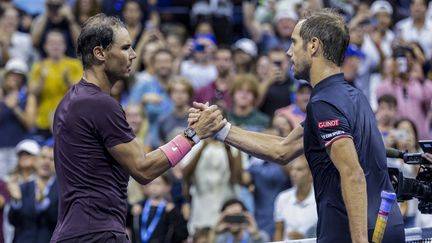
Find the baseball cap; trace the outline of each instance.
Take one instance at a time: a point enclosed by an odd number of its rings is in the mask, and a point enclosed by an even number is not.
[[[10,73],[11,72],[20,74],[25,75],[27,75],[28,71],[28,66],[26,63],[26,62],[19,58],[14,58],[12,59],[11,59],[6,63],[5,68],[6,73]]]
[[[365,54],[360,48],[353,44],[349,44],[347,49],[345,53],[345,58],[350,57],[356,57],[361,59],[365,58],[366,55]]]
[[[16,147],[16,152],[17,154],[21,152],[26,152],[33,155],[38,155],[40,152],[40,147],[38,143],[34,140],[30,139],[25,139],[18,143]]]
[[[386,1],[382,0],[380,0],[373,2],[373,4],[371,6],[371,11],[373,15],[375,15],[380,12],[384,12],[390,14],[388,15],[392,15],[393,13],[393,9],[390,3]]]
[[[291,19],[295,21],[299,20],[297,15],[294,11],[285,9],[278,12],[277,13],[275,17],[275,22],[278,22],[279,20],[286,19]]]
[[[256,57],[256,56],[258,52],[256,44],[251,40],[247,38],[242,38],[235,42],[234,46],[233,47],[234,50],[240,50],[254,57]]]

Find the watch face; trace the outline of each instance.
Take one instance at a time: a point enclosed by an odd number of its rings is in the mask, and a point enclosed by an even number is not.
[[[192,138],[196,133],[194,129],[189,127],[185,130],[185,135],[188,137]]]

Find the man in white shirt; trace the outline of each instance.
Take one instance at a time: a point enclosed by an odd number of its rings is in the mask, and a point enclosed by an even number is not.
[[[410,6],[410,17],[407,18],[398,22],[395,28],[397,37],[404,41],[411,42],[418,42],[424,50],[427,60],[432,57],[432,20],[426,18],[427,4],[425,0],[412,0]]]
[[[301,239],[315,236],[316,226],[318,217],[317,216],[316,205],[312,183],[312,176],[306,160],[304,156],[300,156],[296,160],[292,162],[290,170],[290,176],[293,186],[292,188],[280,193],[276,199],[275,204],[274,218],[276,225],[274,236],[274,241]]]

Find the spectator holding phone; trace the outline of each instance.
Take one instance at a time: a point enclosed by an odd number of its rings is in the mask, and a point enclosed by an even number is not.
[[[225,243],[229,242],[236,243],[240,242],[243,243],[258,243],[267,242],[270,240],[266,233],[258,229],[256,222],[253,216],[247,210],[243,203],[237,199],[230,199],[223,204],[220,215],[219,220],[216,226],[216,243]]]
[[[289,77],[288,72],[289,66],[288,57],[286,54],[284,49],[278,48],[272,48],[269,53],[268,56],[272,65],[271,69],[270,74],[267,79],[260,83],[260,88],[259,95],[256,103],[260,106],[260,110],[272,118],[274,112],[279,108],[287,106],[294,102],[294,95],[297,87],[294,81]]]
[[[419,139],[427,139],[430,135],[429,120],[427,117],[427,112],[429,109],[432,99],[432,82],[428,80],[421,81],[417,79],[412,75],[412,71],[418,61],[415,53],[412,48],[405,46],[397,46],[393,52],[393,72],[390,78],[382,81],[376,90],[377,97],[387,94],[394,95],[397,100],[399,117],[404,117],[408,118],[414,122],[419,132]]]

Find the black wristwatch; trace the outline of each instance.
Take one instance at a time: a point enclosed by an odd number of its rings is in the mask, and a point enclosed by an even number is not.
[[[200,139],[196,133],[196,131],[191,127],[187,127],[184,131],[184,133],[185,137],[191,140],[196,144],[200,142]]]

